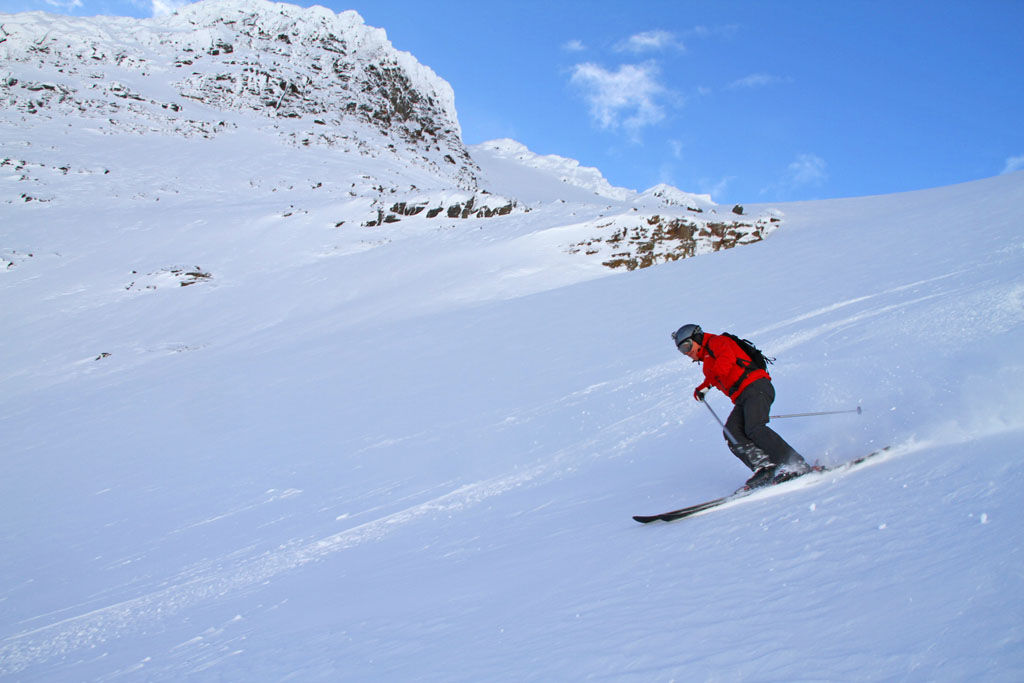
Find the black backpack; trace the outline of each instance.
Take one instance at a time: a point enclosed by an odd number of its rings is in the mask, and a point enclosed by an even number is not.
[[[766,370],[768,364],[772,364],[776,359],[773,357],[767,356],[752,343],[749,340],[740,338],[728,332],[723,332],[721,335],[727,337],[737,344],[744,353],[751,359],[749,365],[745,365],[745,367],[762,370]],[[743,366],[742,361],[738,361]]]

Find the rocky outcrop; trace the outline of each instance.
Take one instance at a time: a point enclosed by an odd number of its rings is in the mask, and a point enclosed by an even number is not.
[[[336,14],[322,7],[305,8],[262,0],[208,0],[187,6],[171,16],[146,20],[104,17],[86,18],[59,17],[37,13],[12,15],[0,22],[0,108],[22,113],[27,118],[72,114],[95,119],[104,128],[120,131],[214,136],[241,125],[237,114],[254,116],[258,122],[290,120],[306,130],[282,127],[281,135],[294,144],[358,147],[364,154],[379,150],[403,156],[463,189],[477,189],[479,171],[462,142],[451,86],[409,54],[394,49],[383,30],[367,27],[355,11]]]
[[[778,225],[779,219],[773,216],[765,216],[750,222],[732,220],[726,221],[712,217],[704,218],[670,217],[654,216],[621,216],[594,224],[592,232],[593,236],[569,246],[569,253],[581,253],[602,259],[602,264],[610,268],[632,270],[760,241]]]

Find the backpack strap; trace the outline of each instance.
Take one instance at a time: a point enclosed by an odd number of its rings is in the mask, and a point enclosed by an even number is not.
[[[749,356],[745,359],[737,357],[736,364],[744,370],[735,383],[728,388],[727,392],[730,397],[737,391],[749,375],[756,369],[750,357],[737,341],[728,335],[722,335],[729,339],[739,350],[742,355]]]
[[[737,359],[737,364],[745,369],[737,380],[729,389],[728,393],[730,397],[736,392],[746,379],[755,369],[752,364],[748,361],[744,363],[741,359]]]

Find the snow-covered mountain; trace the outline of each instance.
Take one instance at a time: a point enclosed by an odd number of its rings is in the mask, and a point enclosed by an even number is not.
[[[410,54],[394,49],[381,29],[367,27],[353,10],[338,14],[321,7],[308,8],[259,0],[210,0],[187,5],[172,15],[148,20],[56,17],[39,12],[5,17],[0,53],[7,71],[0,80],[5,106],[34,118],[73,114],[91,118],[100,132],[158,133],[210,137],[239,128],[240,122],[224,113],[255,114],[255,119],[295,145],[321,145],[350,153],[397,154],[464,188],[475,189],[477,171],[462,142],[451,86]],[[272,125],[283,120],[296,120],[300,125]]]
[[[0,375],[4,474],[0,484],[0,678],[20,681],[407,680],[1020,680],[1024,675],[1020,441],[1024,427],[1024,247],[1019,239],[1024,173],[910,194],[732,209],[666,186],[639,193],[609,186],[598,171],[505,140],[464,148],[448,86],[350,13],[235,1],[197,5],[163,21],[77,20],[36,13],[0,16],[0,309],[4,312]],[[685,321],[743,334],[775,357],[776,414],[863,407],[863,413],[773,422],[809,459],[834,464],[887,444],[892,449],[873,465],[672,525],[641,526],[629,519],[731,492],[746,476],[707,410],[689,397],[700,372],[674,350],[667,335]],[[416,90],[412,113],[401,115],[372,69]],[[416,137],[414,123],[429,119],[437,132]],[[729,402],[715,393],[709,403],[723,417]],[[337,63],[349,81],[325,73]]]
[[[401,221],[500,216],[528,208],[537,201],[594,203],[595,196],[609,202],[601,211],[573,221],[575,239],[557,247],[594,257],[613,267],[634,268],[763,239],[776,226],[778,215],[718,217],[710,198],[660,186],[643,194],[610,185],[597,170],[562,157],[536,155],[512,140],[477,145],[472,154],[490,170],[485,176],[462,142],[451,86],[408,54],[392,48],[383,30],[365,26],[358,14],[255,0],[209,0],[187,6],[171,16],[149,20],[56,17],[40,13],[7,15],[0,27],[0,99],[4,104],[4,120],[19,143],[6,149],[1,163],[28,181],[11,201],[54,201],[47,174],[104,175],[110,187],[120,186],[119,169],[109,169],[105,155],[73,169],[67,160],[30,147],[36,131],[55,125],[87,146],[99,135],[107,136],[108,149],[128,136],[146,163],[161,162],[161,192],[194,195],[210,190],[203,173],[192,173],[193,158],[220,165],[236,184],[235,195],[264,196],[266,179],[277,173],[283,154],[320,173],[304,180],[348,209],[332,223],[376,227]],[[196,147],[182,169],[160,147],[184,139]],[[374,175],[369,159],[380,160],[385,171]],[[243,139],[244,147],[224,150]],[[308,154],[290,154],[297,147]]]

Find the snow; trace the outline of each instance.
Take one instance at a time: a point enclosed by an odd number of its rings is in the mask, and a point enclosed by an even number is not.
[[[636,193],[627,189],[612,186],[596,168],[581,166],[578,161],[552,154],[542,155],[535,154],[519,142],[509,139],[502,139],[482,143],[471,148],[474,157],[486,172],[501,179],[499,187],[514,190],[516,195],[529,202],[542,202],[578,200],[585,202],[594,202],[595,196],[620,201],[629,199]]]
[[[288,134],[307,131],[309,119],[269,122],[255,113],[192,108],[180,115],[232,124],[209,136],[180,134],[171,121],[134,133],[143,114],[123,110],[124,129],[88,112],[0,110],[0,305],[4,312],[0,412],[5,471],[0,488],[0,678],[25,681],[402,680],[964,680],[1019,681],[1024,675],[1021,433],[1024,428],[1024,245],[1020,230],[1024,171],[957,186],[889,196],[745,207],[745,214],[782,219],[764,241],[629,272],[568,248],[600,222],[646,211],[720,218],[730,212],[685,192],[602,194],[593,174],[557,177],[571,165],[507,143],[499,150],[471,149],[488,191],[518,203],[510,214],[487,218],[411,217],[367,227],[369,209],[425,197],[431,207],[472,194],[404,148],[389,153],[376,132],[351,126],[349,147],[290,144]],[[672,524],[638,525],[631,519],[730,493],[747,477],[705,409],[690,398],[700,372],[673,349],[668,334],[686,321],[742,334],[775,357],[776,413],[862,408],[864,413],[780,420],[772,424],[807,457],[833,465],[890,444],[887,456],[855,470]],[[712,393],[710,403],[723,416],[728,400]],[[13,75],[38,67],[6,62]]]

